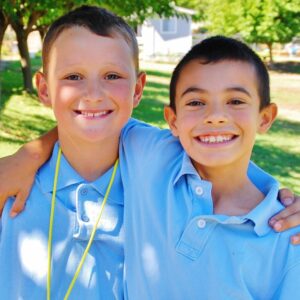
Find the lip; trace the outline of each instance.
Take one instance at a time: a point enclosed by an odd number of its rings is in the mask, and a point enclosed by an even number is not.
[[[238,135],[230,132],[208,132],[210,133],[205,133],[197,135],[197,136],[193,138],[199,143],[202,145],[213,147],[220,146],[228,145],[234,142],[238,137]]]
[[[102,119],[106,117],[112,113],[114,111],[109,109],[105,110],[106,109],[99,110],[82,110],[78,109],[73,112],[78,116],[82,117],[85,119],[89,120]]]

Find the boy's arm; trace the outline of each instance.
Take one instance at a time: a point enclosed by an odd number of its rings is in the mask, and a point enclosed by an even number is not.
[[[35,174],[42,164],[46,162],[52,151],[54,145],[58,137],[57,134],[57,128],[55,128],[41,137],[25,144],[14,154],[8,157],[0,158],[0,216],[4,205],[9,196],[16,196],[16,198],[10,213],[12,217],[17,215],[24,207],[27,198],[34,180]]]

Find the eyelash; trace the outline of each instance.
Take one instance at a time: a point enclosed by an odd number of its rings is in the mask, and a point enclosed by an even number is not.
[[[189,106],[195,107],[193,106],[203,106],[206,104],[198,100],[193,100],[189,102],[186,104]]]
[[[80,80],[83,78],[81,75],[77,74],[71,74],[67,76],[64,78],[67,80],[75,81]],[[113,73],[114,74],[109,74],[105,76],[105,79],[110,80],[116,80],[120,78],[122,78],[118,75]]]
[[[233,99],[229,101],[228,104],[237,105],[245,104],[245,102],[239,99]]]
[[[109,74],[104,77],[109,80],[114,80],[119,79],[122,77],[114,73],[111,74]]]
[[[78,74],[71,74],[67,76],[66,75],[65,79],[73,81],[81,80],[82,78],[82,76]],[[75,78],[76,76],[76,80]]]

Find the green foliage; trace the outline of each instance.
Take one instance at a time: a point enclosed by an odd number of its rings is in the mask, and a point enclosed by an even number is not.
[[[191,9],[195,10],[195,15],[193,15],[193,20],[197,21],[201,21],[205,19],[205,12],[210,2],[210,0],[176,0],[176,5],[182,7]]]
[[[209,23],[209,28],[212,33],[228,35],[228,36],[239,35],[248,42],[254,42],[270,44],[275,42],[284,43],[291,41],[292,38],[300,32],[300,0],[211,0],[206,12],[206,17]]]

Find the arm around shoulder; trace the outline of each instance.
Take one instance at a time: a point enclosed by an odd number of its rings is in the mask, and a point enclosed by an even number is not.
[[[35,174],[42,164],[47,161],[51,153],[56,140],[57,140],[57,129],[55,128],[49,132],[37,139],[29,142],[25,144],[14,154],[0,159],[0,212],[1,212],[6,201],[9,196],[17,196],[11,211],[11,216],[14,216],[22,210],[25,204],[26,199],[31,189]]]

